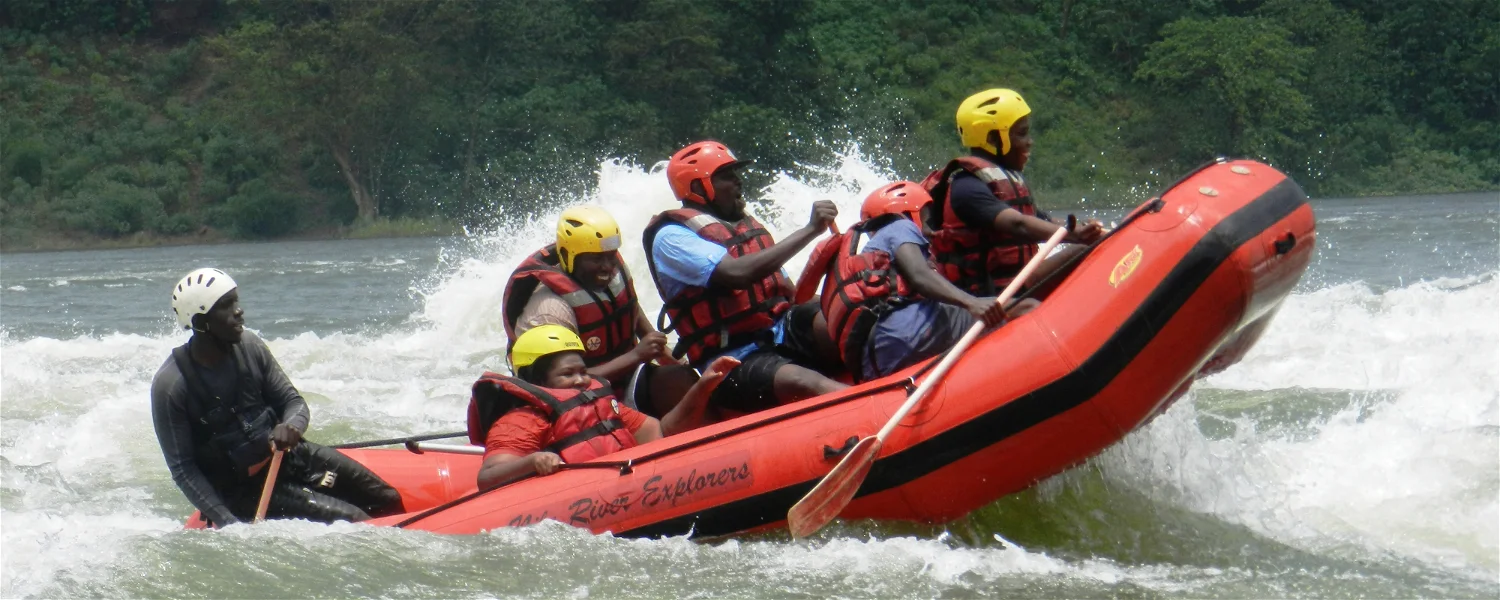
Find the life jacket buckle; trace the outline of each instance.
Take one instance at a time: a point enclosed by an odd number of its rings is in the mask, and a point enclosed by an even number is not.
[[[623,476],[633,473],[633,459],[628,460],[622,462],[620,466],[619,471],[620,475]]]

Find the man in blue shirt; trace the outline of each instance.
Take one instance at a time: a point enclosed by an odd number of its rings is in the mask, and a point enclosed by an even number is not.
[[[792,285],[782,270],[783,264],[830,226],[838,212],[832,201],[815,201],[808,224],[778,244],[764,227],[746,212],[738,169],[749,163],[737,160],[722,143],[698,142],[674,154],[667,168],[668,179],[684,207],[658,214],[646,228],[644,242],[653,276],[664,302],[663,314],[671,323],[661,329],[679,334],[674,356],[686,355],[694,366],[701,368],[718,356],[733,356],[742,364],[728,374],[710,401],[717,407],[750,412],[846,388],[812,369],[827,362],[819,354],[816,334],[819,312],[815,302],[792,307]]]
[[[917,183],[900,181],[881,187],[867,197],[861,211],[862,222],[843,234],[819,245],[808,268],[824,271],[822,307],[831,334],[847,367],[863,381],[882,377],[941,353],[954,346],[977,320],[993,326],[1033,309],[1038,303],[1028,298],[1003,310],[993,297],[975,297],[959,289],[937,272],[929,262],[928,242],[919,226],[922,211],[932,204],[930,195]]]

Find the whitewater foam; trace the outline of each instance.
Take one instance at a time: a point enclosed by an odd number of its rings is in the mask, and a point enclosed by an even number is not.
[[[1321,551],[1350,546],[1378,554],[1390,552],[1493,579],[1500,566],[1500,383],[1496,383],[1500,332],[1495,313],[1500,288],[1492,274],[1471,280],[1430,282],[1378,293],[1354,283],[1290,297],[1276,322],[1242,364],[1200,383],[1201,390],[1278,390],[1275,402],[1297,403],[1301,389],[1328,388],[1387,392],[1375,406],[1349,406],[1316,425],[1312,437],[1277,435],[1275,424],[1240,423],[1241,432],[1226,439],[1209,439],[1198,425],[1201,406],[1192,396],[1103,456],[1106,472],[1194,510],[1214,514],[1280,540]]]
[[[491,581],[495,589],[551,596],[653,589],[652,571],[675,582],[694,573],[716,573],[710,585],[681,580],[661,596],[686,592],[836,595],[1103,595],[1148,592],[1194,595],[1292,595],[1278,584],[1324,579],[1323,575],[1172,565],[1130,565],[1090,557],[1060,556],[1003,542],[1000,547],[967,547],[944,538],[834,536],[811,542],[748,540],[705,545],[685,540],[618,540],[557,525],[497,531],[476,541],[359,527],[285,523],[200,534],[177,531],[187,505],[168,477],[151,427],[148,398],[150,378],[183,336],[164,314],[149,332],[17,339],[0,326],[0,396],[3,400],[0,595],[207,595],[274,588],[157,588],[155,567],[135,564],[137,555],[173,564],[196,564],[206,547],[251,580],[324,581],[320,573],[273,570],[286,559],[372,578],[396,569],[403,584],[381,588],[346,582],[329,594],[446,596],[482,593],[450,582],[483,579],[495,563],[520,560],[551,561],[516,573],[545,572],[569,583],[537,589]],[[1242,363],[1198,385],[1200,390],[1095,462],[1113,484],[1131,486],[1152,500],[1211,515],[1296,547],[1349,555],[1359,560],[1405,557],[1494,581],[1500,522],[1500,373],[1497,279],[1491,272],[1478,278],[1438,280],[1378,291],[1358,282],[1305,290],[1289,298],[1267,334]],[[270,348],[313,407],[313,435],[345,440],[462,429],[469,384],[481,369],[503,370],[505,341],[499,307],[506,279],[522,258],[550,241],[560,204],[443,250],[437,273],[405,282],[421,302],[403,325],[376,331],[311,331],[269,338]],[[769,185],[753,194],[750,210],[781,238],[805,223],[810,202],[826,198],[838,203],[842,228],[856,221],[860,199],[891,176],[853,148],[822,168],[772,174]],[[597,187],[578,201],[602,205],[618,218],[625,236],[624,256],[648,316],[660,307],[638,238],[651,214],[675,207],[659,164],[648,168],[612,160],[599,166]],[[1235,417],[1232,436],[1207,436],[1199,418],[1216,410],[1208,398],[1214,392],[1269,391],[1267,402],[1296,403],[1306,389],[1369,392],[1369,402],[1332,412],[1293,437],[1272,424]],[[405,262],[362,257],[298,262],[259,272],[370,269]],[[580,556],[619,568],[589,571],[568,563]],[[787,267],[796,275],[809,252],[805,248]],[[31,285],[35,291],[69,280],[45,279]],[[147,271],[177,273],[176,264]]]

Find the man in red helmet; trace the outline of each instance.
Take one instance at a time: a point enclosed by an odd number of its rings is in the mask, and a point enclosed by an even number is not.
[[[1028,105],[1017,92],[1007,89],[990,89],[970,96],[960,104],[955,118],[962,143],[970,149],[969,155],[957,158],[928,175],[922,185],[938,203],[928,223],[933,229],[932,250],[939,269],[949,281],[973,294],[995,294],[1010,282],[1060,225],[1037,209],[1022,173],[1032,152]],[[1063,241],[1073,243],[1091,243],[1102,235],[1103,227],[1097,220],[1079,224]],[[1033,281],[1039,281],[1072,256],[1073,250],[1047,259],[1034,274]]]
[[[746,213],[739,170],[749,162],[737,160],[725,145],[707,140],[690,145],[672,155],[666,172],[673,191],[683,207],[658,214],[645,229],[644,240],[649,265],[664,304],[657,328],[679,334],[673,356],[687,356],[692,365],[701,369],[718,356],[732,356],[742,363],[727,375],[710,400],[714,406],[740,412],[750,412],[846,388],[805,365],[820,365],[813,333],[819,310],[814,302],[792,307],[793,286],[782,270],[783,264],[830,226],[838,213],[835,204],[826,200],[814,202],[808,224],[778,244],[757,220]],[[663,326],[663,316],[671,325]]]
[[[919,225],[933,199],[917,182],[899,181],[880,187],[867,197],[861,208],[861,223],[817,245],[798,286],[822,285],[821,304],[829,332],[847,369],[860,382],[882,377],[953,348],[977,320],[992,326],[1031,310],[1038,302],[1027,298],[1004,311],[993,297],[975,297],[956,287],[935,270],[929,260],[928,241]]]

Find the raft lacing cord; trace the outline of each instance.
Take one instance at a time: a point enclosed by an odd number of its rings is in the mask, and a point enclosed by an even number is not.
[[[1095,250],[1098,246],[1138,218],[1146,214],[1160,212],[1165,206],[1163,199],[1164,195],[1198,173],[1210,167],[1228,162],[1228,158],[1220,156],[1197,167],[1171,184],[1121,221],[1118,226],[1098,239],[1058,268],[1015,297],[1016,301],[1032,297],[1038,290],[1045,289],[1047,284],[1059,277],[1064,277],[1071,272],[1076,265]],[[987,336],[992,330],[984,332]]]
[[[560,469],[618,468],[622,476],[630,474],[635,463],[643,463],[704,445],[751,430],[791,419],[829,407],[896,388],[905,388],[908,397],[916,388],[916,380],[935,367],[948,352],[931,358],[915,373],[909,377],[852,393],[835,393],[833,397],[780,415],[760,420],[625,461],[584,462],[560,465]],[[1200,166],[1170,185],[1163,191],[1129,215],[1114,229],[1101,237],[1061,267],[1038,282],[1025,292],[1017,295],[1017,299],[1024,299],[1053,279],[1071,272],[1073,267],[1102,243],[1145,214],[1159,212],[1165,205],[1163,195],[1206,168],[1228,161],[1223,157],[1219,157]],[[476,499],[488,493],[537,476],[534,472],[506,484],[467,495],[422,512],[398,523],[393,527],[402,528],[433,515]],[[992,328],[981,336],[988,336],[999,328]]]

